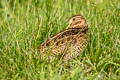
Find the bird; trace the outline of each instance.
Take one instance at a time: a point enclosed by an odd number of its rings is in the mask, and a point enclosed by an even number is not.
[[[80,14],[76,15],[75,15],[71,17],[70,17],[68,21],[69,21],[68,26],[66,29],[50,37],[41,44],[38,47],[38,51],[39,51],[41,55],[41,59],[45,59],[50,62],[53,62],[56,58],[56,57],[63,61],[63,62],[67,62],[72,59],[78,56],[82,53],[88,42],[88,37],[89,39],[88,32],[88,25],[84,17]]]

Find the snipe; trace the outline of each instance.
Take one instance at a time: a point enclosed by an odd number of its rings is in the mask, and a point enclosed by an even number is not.
[[[88,26],[85,19],[84,19],[82,15],[76,15],[72,17],[69,20],[69,24],[66,30],[60,32],[55,35],[53,35],[53,36],[49,38],[38,47],[38,51],[39,50],[41,54],[41,58],[44,59],[48,59],[46,60],[51,62],[54,61],[54,60],[56,56],[62,60],[62,61],[66,62],[71,59],[80,55],[86,46],[88,41]]]

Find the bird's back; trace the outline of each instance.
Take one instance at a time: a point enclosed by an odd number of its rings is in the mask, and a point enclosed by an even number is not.
[[[82,31],[82,29],[74,28],[72,29],[68,29],[57,34],[49,38],[43,43],[39,46],[39,49],[41,53],[41,56],[44,60],[45,56],[49,57],[46,59],[50,59],[50,62],[53,61],[56,55],[60,58],[63,58],[63,61],[67,61],[73,57],[74,56],[78,56],[83,50],[86,45],[87,41],[88,41],[87,30]]]

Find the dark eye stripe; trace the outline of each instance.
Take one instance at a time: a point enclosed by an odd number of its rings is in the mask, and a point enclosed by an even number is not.
[[[74,22],[73,25],[80,24],[84,24],[83,20],[78,20]]]
[[[76,25],[81,23],[81,21],[77,21],[79,22],[76,22],[72,25]]]

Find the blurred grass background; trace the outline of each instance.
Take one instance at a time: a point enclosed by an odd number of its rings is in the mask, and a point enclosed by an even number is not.
[[[0,0],[0,79],[6,80],[7,79],[26,79],[33,80],[31,79],[50,80],[79,80],[77,79],[84,80],[88,79],[103,80],[110,80],[114,79],[119,80],[120,78],[120,0]],[[77,14],[82,14],[85,18],[89,26],[90,39],[87,47],[81,56],[71,61],[70,64],[71,68],[67,69],[62,65],[56,65],[55,63],[51,64],[47,64],[46,62],[41,61],[40,56],[40,55],[37,51],[37,46],[45,40],[45,39],[58,32],[65,29],[67,26],[69,17],[70,17]],[[56,61],[57,64],[60,61]]]

